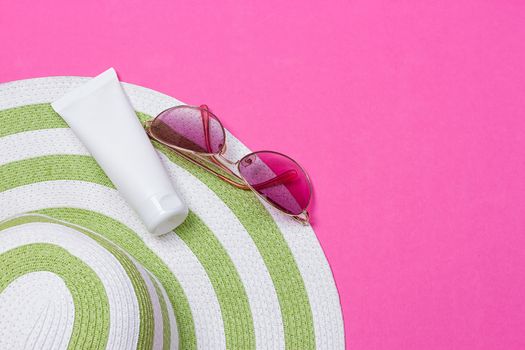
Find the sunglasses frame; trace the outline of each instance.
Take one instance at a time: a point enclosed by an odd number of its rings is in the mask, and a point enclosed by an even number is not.
[[[190,162],[211,173],[220,179],[237,188],[244,190],[250,190],[267,203],[281,212],[304,225],[309,225],[310,219],[308,208],[312,200],[313,188],[309,175],[302,166],[290,157],[279,152],[267,150],[252,152],[244,156],[237,161],[232,161],[223,156],[227,149],[226,142],[226,132],[220,120],[210,111],[206,105],[197,106],[185,105],[179,105],[162,110],[156,117],[143,123],[147,135],[152,139],[166,146]],[[298,214],[293,214],[288,212],[261,194],[254,188],[249,183],[242,175],[240,171],[240,165],[243,159],[262,152],[275,154],[287,158],[298,166],[301,171],[305,174],[310,195],[304,210]],[[158,117],[169,110],[178,108],[190,108],[205,111],[213,116],[220,126],[224,137],[224,143],[221,148],[217,153],[203,153],[176,146],[159,138],[151,132],[151,125]],[[211,168],[211,166],[217,167],[229,175],[226,176]],[[238,174],[232,171],[225,163],[236,167]],[[235,181],[228,177],[228,176],[235,178]]]

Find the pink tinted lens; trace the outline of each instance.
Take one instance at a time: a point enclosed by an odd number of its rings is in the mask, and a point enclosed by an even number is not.
[[[149,132],[156,138],[161,141],[170,145],[200,153],[217,154],[221,152],[224,146],[225,138],[223,127],[216,117],[204,107],[178,106],[169,109],[163,112],[156,117],[151,124]]]
[[[240,160],[239,169],[241,175],[255,190],[269,201],[286,212],[293,215],[297,215],[303,212],[307,207],[309,203],[311,195],[311,189],[309,180],[303,169],[292,159],[279,153],[267,151],[251,153]]]

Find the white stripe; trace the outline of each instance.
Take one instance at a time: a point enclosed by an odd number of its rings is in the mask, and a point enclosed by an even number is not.
[[[51,102],[57,99],[67,91],[75,87],[79,86],[90,78],[84,78],[76,77],[73,79],[66,77],[54,77],[52,78],[42,78],[30,79],[23,81],[15,81],[0,84],[0,109],[6,109],[31,104]]]
[[[230,257],[239,275],[247,295],[252,314],[257,345],[275,349],[284,348],[284,334],[283,325],[279,303],[271,278],[262,258],[250,235],[232,212],[213,191],[183,168],[177,166],[159,151],[160,156],[170,175],[172,180],[185,202],[189,204],[191,210],[197,214],[215,235]],[[0,139],[0,149],[5,150],[5,154],[0,157],[0,164],[19,160],[36,155],[41,156],[56,154],[69,154],[86,155],[90,154],[81,145],[70,129],[49,129],[44,130],[19,133]],[[62,147],[49,146],[49,140],[55,140]],[[17,146],[24,143],[24,153],[16,152]],[[152,244],[157,244],[158,239],[152,239]],[[228,225],[223,224],[228,221]]]
[[[77,181],[47,181],[19,187],[0,193],[0,220],[25,212],[54,207],[69,207],[85,209],[100,213],[110,217],[124,224],[134,231],[144,240],[145,244],[157,254],[166,264],[174,274],[181,285],[189,302],[194,321],[197,341],[204,348],[225,348],[225,338],[221,312],[214,290],[204,269],[192,252],[176,234],[169,234],[159,237],[152,236],[120,196],[116,190],[92,183]]]
[[[74,319],[74,304],[72,296],[64,282],[59,276],[49,272],[41,271],[26,274],[17,278],[8,285],[0,295],[0,334],[9,336],[0,336],[0,349],[21,349],[29,347],[40,349],[67,349],[69,340],[72,334]]]
[[[66,154],[89,155],[89,154],[70,129],[45,129],[43,130],[37,130],[29,132],[13,134],[0,138],[0,165],[25,159],[49,155],[62,154]]]
[[[137,347],[140,321],[138,302],[131,282],[126,272],[117,259],[109,252],[103,248],[95,241],[86,235],[68,227],[56,224],[35,222],[16,226],[0,231],[0,254],[10,249],[32,243],[50,243],[62,247],[81,260],[95,272],[102,282],[107,295],[110,311],[110,326],[108,338],[108,348],[117,348],[132,349]]]

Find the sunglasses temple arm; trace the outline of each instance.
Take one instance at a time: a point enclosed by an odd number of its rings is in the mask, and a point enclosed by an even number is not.
[[[291,182],[296,179],[298,175],[296,171],[294,170],[288,170],[284,172],[271,179],[258,184],[252,185],[252,187],[256,190],[264,189],[278,185],[285,184]]]
[[[190,162],[210,172],[222,180],[238,188],[245,190],[252,190],[249,186],[239,182],[236,182],[217,172],[210,167],[191,157],[178,150],[174,149],[174,151]],[[283,184],[296,178],[297,174],[295,170],[288,170],[272,179],[255,186],[265,186],[264,188],[270,187],[276,184]],[[307,227],[310,223],[309,211],[305,210],[300,214],[291,216],[294,220]],[[234,173],[223,164],[212,156],[210,159],[222,169],[227,171],[240,180],[239,176]],[[198,158],[204,161],[207,161],[201,157],[197,155]],[[258,189],[257,187],[253,187],[254,189]]]
[[[224,171],[228,172],[232,176],[233,176],[239,180],[239,182],[234,181],[227,177],[219,173],[210,167],[185,154],[181,151],[175,150],[177,153],[194,164],[210,172],[222,180],[238,188],[246,190],[250,190],[250,187],[242,183],[241,184],[242,179],[230,169],[228,168],[214,157],[210,157],[210,160]],[[281,174],[280,174],[274,178],[258,184],[253,185],[252,188],[256,190],[260,190],[278,185],[285,184],[294,180],[297,178],[297,172],[294,170],[288,170]],[[198,159],[202,159],[205,161],[202,157],[197,155]]]
[[[189,156],[178,150],[172,149],[178,154],[187,160],[196,165],[211,173],[220,179],[240,189],[246,190],[250,190],[249,186],[243,183],[231,180],[231,179],[221,174],[205,164]],[[228,169],[217,161],[218,165],[222,169],[227,171],[237,178],[241,179],[229,169]]]

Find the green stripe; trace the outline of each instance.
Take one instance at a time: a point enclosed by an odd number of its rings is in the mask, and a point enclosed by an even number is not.
[[[166,301],[159,285],[157,281],[153,275],[150,275],[150,278],[155,288],[159,301],[161,309],[163,324],[163,350],[169,350],[171,341],[171,332],[170,321],[167,308]]]
[[[0,137],[20,132],[53,128],[66,128],[68,127],[64,120],[51,108],[50,104],[34,104],[25,106],[8,109],[0,111]]]
[[[283,319],[286,346],[290,349],[311,349],[315,347],[315,338],[311,311],[305,287],[296,263],[288,246],[277,226],[262,204],[249,192],[235,190],[199,168],[181,158],[164,146],[157,144],[154,146],[168,156],[170,160],[188,170],[215,192],[232,211],[250,234],[264,260],[274,284],[279,302]],[[19,116],[22,112],[27,114],[36,114],[48,120],[41,128],[59,128],[64,127],[63,122],[60,117],[45,104],[20,107],[20,111],[8,113],[0,110],[0,124],[8,126],[3,129],[5,134],[31,130],[37,127],[24,125],[26,118]],[[138,112],[140,120],[150,119],[147,115]],[[33,108],[31,113],[27,112],[25,108]],[[4,123],[8,120],[9,124]]]
[[[140,323],[139,328],[138,349],[151,349],[153,345],[154,316],[153,311],[152,301],[145,282],[136,266],[124,252],[108,241],[100,236],[79,227],[55,220],[50,217],[24,215],[4,222],[0,224],[0,231],[10,227],[35,222],[51,223],[66,226],[84,234],[94,240],[116,258],[124,269],[132,284],[138,302]]]
[[[235,267],[229,256],[215,236],[203,222],[191,211],[183,224],[176,229],[177,233],[197,257],[205,269],[217,296],[220,306],[225,329],[226,345],[228,349],[255,349],[255,336],[252,317],[246,293],[243,285]]]
[[[0,192],[6,191],[13,188],[39,182],[55,180],[74,180],[90,182],[113,188],[113,185],[92,157],[88,156],[74,155],[52,155],[16,161],[0,166]]]
[[[73,298],[75,309],[75,315],[72,332],[68,349],[105,349],[109,332],[109,306],[107,296],[101,281],[93,270],[79,259],[69,253],[64,249],[52,244],[36,243],[22,246],[12,249],[0,255],[0,293],[16,278],[32,272],[43,271],[48,271],[57,275],[63,279]]]

